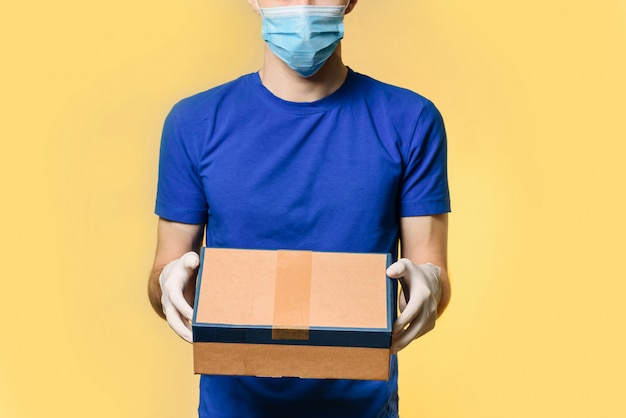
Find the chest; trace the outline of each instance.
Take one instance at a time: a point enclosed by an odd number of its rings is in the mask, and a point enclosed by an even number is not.
[[[312,199],[332,200],[337,204],[362,205],[370,199],[390,198],[398,186],[402,173],[402,159],[392,134],[371,123],[350,123],[337,116],[324,115],[315,117],[291,117],[278,120],[242,122],[234,126],[224,126],[216,130],[203,149],[199,167],[209,206],[214,206],[227,199],[236,199],[242,202]]]

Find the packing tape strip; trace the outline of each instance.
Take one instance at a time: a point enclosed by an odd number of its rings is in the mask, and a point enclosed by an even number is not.
[[[309,340],[311,297],[312,251],[298,251],[278,250],[277,255],[276,280],[272,340]]]

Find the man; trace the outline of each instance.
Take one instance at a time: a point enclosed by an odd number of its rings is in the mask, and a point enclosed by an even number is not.
[[[247,0],[254,11],[261,16],[266,46],[264,64],[259,71],[179,102],[168,115],[163,132],[156,212],[160,217],[155,261],[149,284],[149,297],[155,309],[184,340],[191,341],[189,296],[192,291],[199,262],[197,254],[206,228],[207,247],[391,253],[397,257],[399,239],[403,258],[390,266],[387,273],[401,283],[400,314],[395,323],[392,349],[395,353],[431,329],[449,301],[450,290],[447,272],[447,213],[450,209],[446,169],[446,141],[442,119],[433,104],[418,94],[381,83],[351,70],[342,63],[340,41],[343,36],[343,17],[354,9],[358,0]],[[342,417],[398,417],[397,360],[394,354],[390,365],[391,377],[387,382],[217,376],[200,376],[200,417]]]

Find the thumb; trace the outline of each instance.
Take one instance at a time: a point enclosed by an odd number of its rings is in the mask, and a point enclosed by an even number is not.
[[[398,279],[407,275],[408,269],[407,262],[408,260],[402,259],[390,265],[387,269],[387,275],[391,278]]]
[[[192,270],[196,269],[199,265],[199,255],[192,251],[183,255],[181,258],[182,263],[184,267],[188,270]]]

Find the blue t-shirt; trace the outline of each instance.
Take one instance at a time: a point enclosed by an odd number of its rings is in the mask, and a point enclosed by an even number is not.
[[[162,138],[156,213],[163,218],[183,223],[206,224],[206,243],[208,247],[390,253],[397,255],[400,217],[440,214],[450,210],[447,176],[446,138],[442,118],[432,102],[413,92],[386,84],[349,70],[345,83],[330,96],[312,103],[297,103],[280,100],[264,87],[257,72],[178,102],[167,117]],[[200,413],[202,417],[277,417],[372,418],[397,416],[397,366],[393,355],[389,382],[209,376],[201,376]]]

